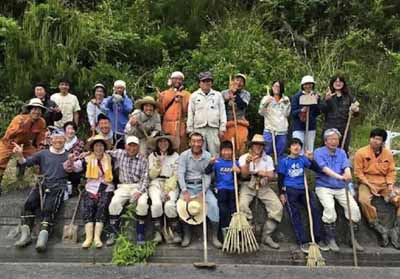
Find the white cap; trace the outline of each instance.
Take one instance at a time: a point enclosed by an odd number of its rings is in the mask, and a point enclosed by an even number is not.
[[[122,86],[122,87],[126,88],[126,84],[125,81],[121,80],[118,80],[114,82],[114,87],[118,86]]]
[[[301,86],[307,83],[310,83],[315,84],[314,78],[312,76],[308,75],[307,75],[303,77],[301,81]]]
[[[130,144],[132,143],[139,144],[139,139],[135,136],[128,136],[126,139],[126,144]]]
[[[174,78],[180,78],[184,79],[184,75],[183,73],[179,71],[176,71],[172,73],[170,77],[171,79]]]

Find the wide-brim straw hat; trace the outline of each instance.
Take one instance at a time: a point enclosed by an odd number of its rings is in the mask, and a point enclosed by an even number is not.
[[[147,145],[153,150],[155,150],[157,146],[159,140],[164,139],[168,140],[174,151],[176,151],[178,148],[176,137],[173,136],[168,134],[162,134],[160,135],[155,137],[148,140]]]
[[[93,147],[96,142],[100,142],[99,141],[104,143],[105,147],[106,150],[111,148],[111,146],[110,142],[106,140],[103,136],[98,134],[98,135],[93,136],[89,138],[87,143],[86,145],[86,149],[92,151],[93,151]]]
[[[178,199],[177,204],[177,211],[180,218],[182,220],[186,223],[190,224],[191,225],[197,225],[201,224],[204,220],[204,217],[203,210],[206,210],[206,208],[203,208],[202,202],[200,198],[196,197],[193,197],[189,202],[185,202],[182,198]]]
[[[252,139],[250,143],[250,145],[254,144],[256,143],[265,145],[265,141],[263,135],[259,134],[255,134]]]
[[[137,109],[141,109],[143,105],[148,104],[154,105],[155,109],[158,108],[158,103],[153,97],[149,96],[145,96],[145,97],[139,100],[135,103],[135,108]]]
[[[31,98],[28,104],[23,105],[23,110],[29,110],[34,107],[38,107],[42,109],[43,111],[47,111],[48,109],[44,106],[42,101],[38,98]]]

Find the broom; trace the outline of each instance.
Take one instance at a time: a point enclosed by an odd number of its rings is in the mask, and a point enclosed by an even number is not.
[[[237,176],[236,172],[233,172],[234,178],[235,197],[236,205],[236,211],[233,215],[224,241],[222,250],[229,253],[239,253],[237,254],[253,252],[257,251],[259,247],[253,231],[244,214],[240,212]],[[233,163],[235,166],[235,148],[233,148]],[[232,145],[235,146],[235,141],[232,137]]]
[[[311,238],[311,242],[309,246],[309,252],[307,258],[307,266],[311,268],[313,267],[320,266],[325,266],[325,260],[322,256],[319,247],[315,241],[315,239],[313,229],[313,222],[311,208],[310,203],[310,199],[308,189],[308,185],[306,175],[306,173],[304,173],[304,182],[306,197],[307,207],[309,222],[309,226]]]

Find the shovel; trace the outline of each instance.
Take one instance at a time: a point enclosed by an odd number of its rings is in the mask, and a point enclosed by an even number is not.
[[[82,191],[80,190],[79,189],[79,194],[78,201],[73,214],[70,224],[64,226],[63,230],[63,234],[62,239],[64,242],[77,243],[78,241],[78,225],[74,224],[77,212],[78,211],[82,195]]]

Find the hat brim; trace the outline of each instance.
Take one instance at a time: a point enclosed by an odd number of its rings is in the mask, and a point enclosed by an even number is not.
[[[92,140],[89,140],[86,145],[86,150],[93,151],[93,147],[95,143],[100,142],[102,142],[105,146],[105,150],[107,150],[111,149],[111,145],[107,140],[103,139],[96,139]]]
[[[158,102],[154,101],[142,100],[140,100],[135,103],[135,108],[137,109],[141,109],[142,106],[146,104],[150,104],[154,106],[156,110],[159,106]]]
[[[170,135],[162,135],[152,138],[150,138],[147,142],[148,146],[153,150],[155,150],[157,146],[157,142],[162,139],[165,139],[169,141],[172,146],[172,148],[175,152],[178,148],[178,146],[176,138]]]
[[[48,108],[42,105],[36,104],[27,104],[23,106],[23,109],[28,110],[28,111],[33,108],[36,107],[40,108],[45,111],[48,111]]]
[[[250,146],[254,144],[258,144],[265,145],[266,144],[265,141],[251,141],[250,144]]]
[[[179,218],[186,223],[192,225],[197,225],[201,224],[204,220],[204,217],[203,210],[206,210],[206,208],[201,207],[199,214],[191,216],[187,210],[186,211],[187,206],[187,202],[185,202],[181,197],[177,202],[177,210]],[[202,204],[200,200],[201,199],[195,198],[191,199],[191,201],[194,200],[198,200]]]

